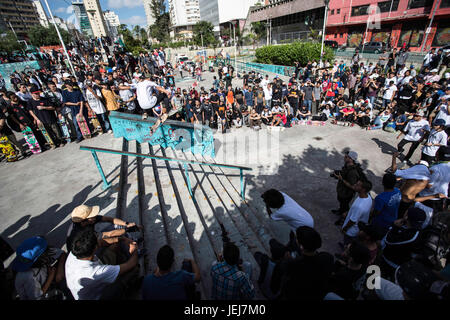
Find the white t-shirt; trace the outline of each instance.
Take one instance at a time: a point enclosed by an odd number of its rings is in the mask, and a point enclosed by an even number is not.
[[[143,80],[145,81],[138,82],[137,84],[130,86],[134,89],[136,89],[137,99],[142,109],[148,109],[153,108],[156,104],[157,100],[157,96],[153,96],[153,92],[156,90],[157,84],[153,82],[148,80]]]
[[[433,157],[435,156],[437,152],[441,145],[442,146],[446,146],[447,144],[447,139],[448,137],[445,131],[437,131],[433,129],[432,129],[426,143],[439,144],[440,146],[426,146],[426,144],[423,148],[423,153]]]
[[[430,172],[427,166],[420,164],[414,166],[407,169],[399,170],[398,170],[393,174],[396,176],[405,179],[426,180],[430,180],[431,176]]]
[[[266,85],[265,87],[263,87],[265,99],[267,100],[271,100],[272,98],[272,88],[269,89]]]
[[[404,139],[408,141],[418,141],[424,136],[425,132],[426,131],[430,131],[429,123],[427,120],[423,119],[419,121],[417,121],[413,120],[409,122],[408,123],[404,131],[407,132],[407,133]]]
[[[446,194],[444,195],[448,196],[448,189],[450,181],[450,162],[445,162],[447,163],[442,163],[435,165],[430,168],[431,176],[429,184],[433,185],[429,188],[427,188],[420,192],[420,196],[424,196],[433,195],[439,193]]]
[[[391,100],[392,96],[393,96],[394,92],[398,90],[397,86],[395,84],[393,85],[388,87],[385,92],[383,96],[383,99]]]
[[[105,287],[114,282],[118,277],[120,269],[120,265],[103,265],[95,256],[94,261],[82,260],[78,259],[70,252],[66,261],[65,270],[67,285],[71,292],[75,300],[99,300]]]
[[[447,104],[441,104],[438,108],[439,111],[436,117],[436,119],[442,119],[446,122],[446,126],[449,126],[450,124],[450,115],[448,111],[448,107]]]
[[[303,226],[314,227],[314,222],[312,216],[302,207],[295,201],[286,194],[281,192],[284,198],[284,202],[283,206],[275,211],[271,214],[271,218],[276,221],[282,220],[289,224],[294,233],[298,227]]]
[[[346,234],[351,237],[356,237],[359,231],[358,222],[363,222],[367,224],[369,220],[370,213],[372,206],[372,199],[370,195],[366,198],[361,198],[358,196],[353,203],[346,217],[344,222],[343,227],[344,228],[350,220],[355,224],[347,230]]]
[[[106,110],[102,102],[95,97],[93,93],[89,90],[86,90],[86,98],[91,108],[95,113],[96,114],[102,114],[106,112]],[[101,92],[100,89],[97,89],[96,91],[96,95],[100,97],[101,96]]]
[[[130,90],[119,90],[119,94],[121,98],[123,101],[127,101],[131,99],[134,95],[132,91]],[[129,102],[126,104],[128,109],[130,110],[134,110],[135,108],[135,102],[134,100],[130,102]]]
[[[271,112],[274,113],[284,113],[284,109],[280,106],[273,106]]]

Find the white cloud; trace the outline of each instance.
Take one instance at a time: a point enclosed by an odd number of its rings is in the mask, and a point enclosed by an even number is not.
[[[120,22],[121,24],[134,25],[138,25],[142,27],[145,27],[147,23],[146,18],[143,16],[132,16],[126,19],[120,18]]]
[[[128,8],[132,8],[136,7],[143,6],[143,4],[142,0],[108,0],[108,8],[113,9]]]
[[[53,11],[56,13],[65,13],[67,9],[66,7],[62,7],[58,8],[55,10]]]

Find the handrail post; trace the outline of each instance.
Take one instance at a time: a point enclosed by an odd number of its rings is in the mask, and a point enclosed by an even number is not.
[[[189,192],[192,198],[193,200],[194,198],[193,194],[190,180],[189,176],[187,163],[184,163],[185,175],[186,179]]]
[[[111,184],[107,182],[106,177],[104,173],[101,165],[96,153],[96,151],[91,151],[100,174],[102,178],[103,182],[102,190],[105,190],[110,188],[111,186]]]
[[[242,200],[246,201],[245,200],[245,190],[243,176],[243,171],[244,170],[240,169],[240,178],[241,190],[241,194]]]

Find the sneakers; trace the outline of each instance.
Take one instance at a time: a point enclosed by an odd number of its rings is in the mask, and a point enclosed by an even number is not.
[[[106,132],[108,133],[112,133],[114,132],[110,129]]]
[[[142,119],[145,120],[149,117],[148,116],[147,113],[143,113],[142,115]]]

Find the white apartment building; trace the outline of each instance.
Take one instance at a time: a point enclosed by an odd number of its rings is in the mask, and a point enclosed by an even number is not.
[[[32,2],[38,14],[38,18],[41,25],[45,27],[47,27],[49,26],[49,22],[48,17],[40,1],[41,0],[33,0]]]
[[[106,25],[109,33],[112,38],[114,39],[118,37],[118,28],[120,25],[120,21],[118,15],[113,11],[108,10],[103,13],[104,15]]]
[[[214,31],[219,31],[219,25],[230,21],[237,20],[245,20],[248,14],[249,8],[259,2],[258,0],[199,0],[199,3],[201,20],[211,22],[215,26]]]
[[[147,27],[149,27],[155,23],[155,19],[152,14],[151,5],[151,0],[142,0],[143,2],[145,12],[146,16],[147,23]]]
[[[83,0],[86,11],[88,15],[92,30],[94,37],[98,38],[104,36],[108,36],[107,28],[104,16],[100,5],[99,0]]]
[[[199,0],[168,0],[169,4],[169,10],[171,25],[171,36],[174,37],[176,36],[184,38],[192,38],[192,28],[196,23],[200,21],[200,15]]]

